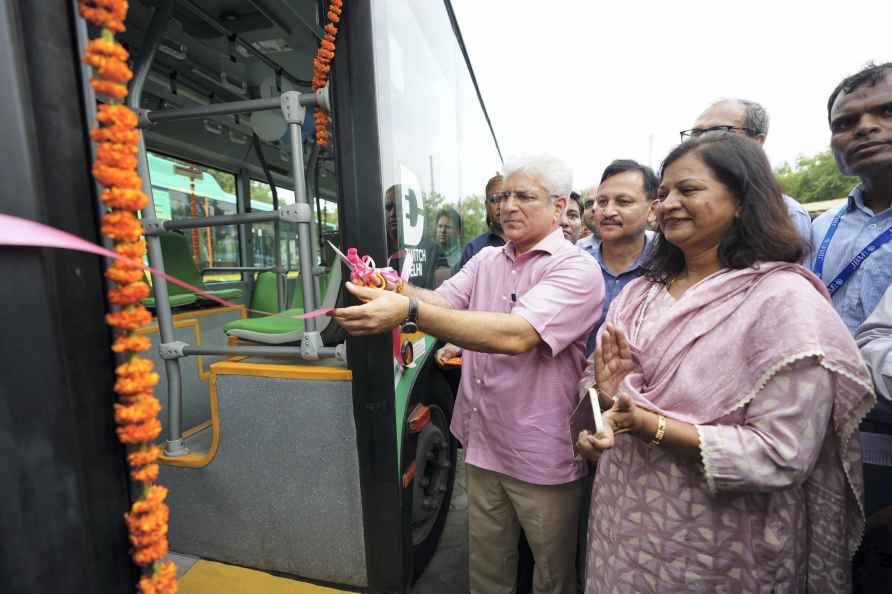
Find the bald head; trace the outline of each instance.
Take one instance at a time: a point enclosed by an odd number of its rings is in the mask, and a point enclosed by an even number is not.
[[[744,134],[763,144],[767,136],[768,131],[769,119],[767,112],[760,104],[746,100],[733,98],[719,100],[708,107],[698,118],[694,125],[694,129],[705,130],[719,126],[730,126],[734,128],[732,131]]]

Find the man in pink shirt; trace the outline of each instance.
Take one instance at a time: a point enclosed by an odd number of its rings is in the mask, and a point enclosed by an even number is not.
[[[465,448],[469,497],[470,586],[473,594],[509,594],[514,591],[519,531],[522,526],[535,557],[534,590],[537,594],[576,594],[575,559],[581,480],[587,468],[575,460],[568,434],[568,419],[577,401],[576,384],[585,366],[584,351],[587,336],[599,317],[604,293],[603,279],[588,255],[564,239],[559,223],[571,185],[571,173],[561,162],[545,155],[506,162],[500,214],[507,245],[482,249],[460,271],[433,292],[408,285],[400,294],[346,284],[350,292],[369,303],[337,310],[333,315],[351,335],[381,333],[409,320],[416,323],[421,330],[464,349],[462,378],[450,429]]]

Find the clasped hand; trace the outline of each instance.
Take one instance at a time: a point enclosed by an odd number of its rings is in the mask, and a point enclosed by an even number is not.
[[[603,432],[595,435],[587,431],[581,431],[575,445],[578,453],[585,458],[594,462],[608,449],[613,447],[616,435],[631,431],[636,431],[640,426],[640,411],[629,395],[624,394],[614,397],[625,377],[636,369],[629,342],[622,331],[608,323],[599,337],[597,349],[594,355],[595,376],[599,391],[600,404],[602,408],[610,406],[604,414],[605,428]]]

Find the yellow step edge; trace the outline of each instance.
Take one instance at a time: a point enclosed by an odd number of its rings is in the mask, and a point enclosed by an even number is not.
[[[352,591],[331,588],[275,576],[261,571],[209,561],[199,560],[186,573],[181,579],[179,585],[179,594],[338,594]]]

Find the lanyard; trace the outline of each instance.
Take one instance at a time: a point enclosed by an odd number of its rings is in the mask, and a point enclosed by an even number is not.
[[[831,296],[848,281],[870,255],[892,239],[892,226],[880,234],[855,256],[827,286],[829,292]],[[822,277],[824,261],[832,239],[841,221],[846,206],[844,205],[835,215],[817,253],[813,270],[818,277]]]

